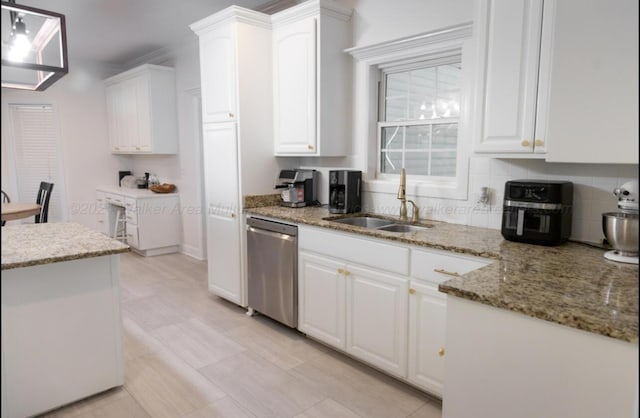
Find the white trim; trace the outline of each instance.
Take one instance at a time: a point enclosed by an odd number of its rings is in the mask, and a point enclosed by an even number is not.
[[[170,72],[175,73],[175,69],[171,67],[155,65],[151,64],[144,64],[121,73],[104,80],[104,85],[111,85],[133,77],[135,77],[144,72],[153,69],[153,70]]]
[[[407,178],[407,195],[465,200],[468,198],[469,167],[469,149],[472,145],[471,137],[474,106],[472,84],[475,71],[475,55],[473,50],[474,44],[471,37],[473,29],[472,22],[458,25],[414,36],[368,46],[352,48],[345,50],[357,59],[355,80],[364,80],[362,87],[354,100],[356,108],[366,109],[355,122],[366,139],[366,154],[367,170],[371,176],[377,173],[379,160],[377,139],[378,141],[379,74],[381,67],[389,68],[390,66],[411,64],[418,60],[427,60],[431,57],[436,59],[449,55],[459,55],[462,67],[461,81],[460,112],[458,119],[458,141],[455,188],[450,181],[447,185],[434,179],[422,182]],[[395,194],[397,190],[397,182],[381,179],[370,179],[364,183],[364,191]]]
[[[367,61],[371,59],[375,61],[380,62],[381,57],[399,55],[412,56],[412,53],[407,54],[407,51],[418,50],[427,50],[435,45],[462,39],[470,38],[472,34],[473,22],[466,22],[461,24],[434,31],[428,32],[413,36],[361,47],[352,47],[344,51],[352,55],[355,59]],[[382,61],[388,61],[387,58]]]
[[[231,23],[232,22],[243,23],[268,29],[271,29],[271,16],[252,10],[237,6],[230,6],[221,11],[191,24],[189,28],[199,36],[213,29],[221,24]]]
[[[274,28],[292,23],[307,18],[315,16],[319,14],[329,16],[344,21],[350,21],[353,11],[349,8],[343,7],[333,1],[323,0],[308,0],[296,6],[286,9],[271,16],[271,21]]]
[[[184,254],[200,261],[204,261],[206,260],[206,256],[203,252],[202,248],[200,248],[193,246],[185,244],[181,244],[180,247],[180,253]]]

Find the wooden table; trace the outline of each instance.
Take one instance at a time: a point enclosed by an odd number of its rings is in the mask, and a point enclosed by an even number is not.
[[[34,203],[29,203],[15,202],[13,203],[2,203],[1,214],[1,220],[4,221],[14,220],[23,218],[27,218],[39,214],[41,209],[41,205]]]

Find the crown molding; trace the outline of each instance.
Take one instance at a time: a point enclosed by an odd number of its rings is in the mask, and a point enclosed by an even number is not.
[[[190,25],[190,29],[198,35],[203,34],[221,24],[232,22],[243,23],[268,29],[271,29],[271,19],[270,15],[241,7],[237,6],[230,6],[217,13],[209,16]]]
[[[349,48],[344,51],[348,53],[358,60],[367,60],[378,57],[395,54],[399,52],[414,49],[420,49],[434,44],[468,38],[472,36],[473,28],[473,22],[465,22],[465,23],[430,32],[423,33],[418,35],[402,38],[366,46]]]
[[[328,16],[344,21],[350,20],[353,12],[352,9],[341,6],[334,1],[324,0],[308,0],[296,6],[291,7],[275,14],[271,15],[271,21],[274,27],[288,24],[296,21],[315,16],[319,13]]]

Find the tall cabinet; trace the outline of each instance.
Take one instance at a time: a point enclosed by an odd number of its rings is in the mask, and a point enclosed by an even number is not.
[[[244,219],[242,204],[242,196],[272,193],[279,166],[273,154],[273,141],[271,69],[272,62],[270,16],[236,6],[232,6],[189,26],[199,37],[203,124],[203,149],[207,227],[208,287],[211,292],[241,306],[246,306],[246,273]]]

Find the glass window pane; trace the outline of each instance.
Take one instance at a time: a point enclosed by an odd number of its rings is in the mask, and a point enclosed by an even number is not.
[[[381,149],[392,149],[401,150],[403,147],[403,141],[402,137],[404,128],[399,126],[393,126],[389,127],[383,127],[381,134]]]
[[[386,121],[405,120],[408,118],[407,99],[409,91],[409,75],[406,71],[401,73],[386,74],[385,108],[385,114],[383,119]]]
[[[406,127],[405,148],[408,149],[417,149],[428,150],[431,127],[428,125],[421,125],[419,126],[410,126]]]
[[[431,159],[431,176],[438,176],[455,177],[456,171],[456,151],[446,151],[440,152],[434,151],[436,152],[432,152]]]
[[[405,155],[405,167],[407,175],[418,175],[425,176],[429,174],[429,152],[407,152]]]
[[[410,72],[410,106],[409,117],[413,120],[421,120],[433,118],[432,111],[436,96],[436,67],[414,70]]]
[[[405,97],[400,99],[386,99],[385,109],[386,115],[384,119],[386,121],[391,122],[403,120],[408,120],[407,107],[407,101]]]
[[[438,124],[433,126],[432,148],[435,149],[441,148],[456,149],[457,145],[458,131],[458,124]]]
[[[402,152],[388,151],[382,151],[381,154],[381,160],[380,169],[381,173],[394,174],[399,174],[402,167]]]

